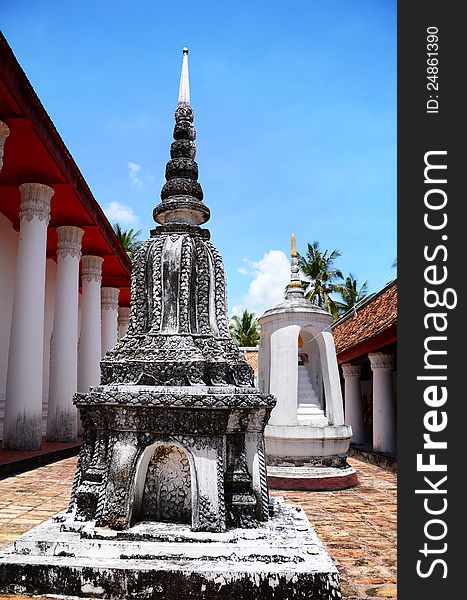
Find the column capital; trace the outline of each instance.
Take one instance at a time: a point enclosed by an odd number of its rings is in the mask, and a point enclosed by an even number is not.
[[[23,183],[19,187],[21,193],[20,212],[20,223],[24,220],[31,221],[35,218],[44,221],[48,224],[50,220],[50,202],[54,192],[53,188],[43,184],[37,183]]]
[[[118,310],[118,321],[119,325],[125,325],[129,323],[130,312],[130,308],[128,307],[119,307]]]
[[[90,282],[94,281],[100,283],[102,278],[102,268],[103,258],[96,256],[88,255],[82,256],[82,272],[81,276],[82,278],[82,282]]]
[[[344,378],[350,378],[354,377],[359,378],[361,377],[362,366],[360,364],[344,363],[342,364],[341,365],[342,371]]]
[[[80,258],[81,254],[81,244],[84,230],[78,227],[70,226],[61,226],[56,228],[57,234],[57,257],[64,258],[68,256],[76,258]]]
[[[130,307],[119,307],[118,312],[117,322],[118,330],[118,335],[119,339],[123,338],[126,334],[128,330],[129,325],[130,313]]]
[[[394,354],[388,354],[381,352],[375,352],[368,355],[370,361],[372,370],[393,370],[394,366]]]
[[[119,288],[107,287],[101,287],[101,304],[102,310],[108,310],[112,309],[114,310],[118,310],[118,297],[120,292]]]
[[[8,126],[2,121],[0,121],[0,171],[1,171],[3,164],[4,145],[6,139],[9,135],[10,134],[10,130]]]

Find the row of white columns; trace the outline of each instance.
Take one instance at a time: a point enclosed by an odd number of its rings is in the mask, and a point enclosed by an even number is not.
[[[380,352],[375,352],[368,355],[373,375],[373,447],[375,451],[392,454],[396,454],[396,417],[393,380],[394,359],[393,355]],[[363,444],[365,440],[360,379],[361,375],[361,364],[346,363],[341,365],[345,383],[345,415],[346,423],[351,425],[353,433],[352,442],[358,444]]]
[[[128,325],[128,309],[122,307],[120,317],[118,313],[118,288],[101,287],[103,258],[96,256],[82,256],[82,288],[81,333],[79,343],[79,369],[78,364],[78,317],[79,267],[83,229],[71,226],[57,227],[57,271],[55,305],[51,349],[49,395],[47,423],[47,441],[64,442],[76,440],[78,415],[71,399],[76,391],[88,391],[90,386],[99,384],[100,378],[100,358],[117,343],[117,329],[122,337]],[[50,205],[54,190],[46,185],[35,183],[21,184],[20,226],[6,388],[3,443],[5,449],[32,450],[41,448],[42,428],[42,396],[44,317],[47,228],[50,218]]]

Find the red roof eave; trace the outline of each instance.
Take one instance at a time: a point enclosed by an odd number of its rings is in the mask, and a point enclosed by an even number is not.
[[[370,297],[360,306],[355,314],[350,314],[334,324],[333,329],[337,355],[339,363],[348,362],[368,353],[382,348],[397,341],[397,280],[394,280],[376,294]]]
[[[94,229],[90,241],[90,251],[94,250],[105,257],[115,257],[109,262],[104,261],[104,285],[106,276],[120,283],[118,287],[129,287],[130,283],[131,261],[118,240],[111,225],[94,197],[78,167],[13,53],[4,36],[0,33],[0,75],[4,92],[3,104],[10,107],[6,116],[0,114],[0,118],[5,121],[12,131],[10,139],[18,127],[27,127],[31,136],[35,136],[41,155],[42,161],[47,154],[49,156],[42,183],[46,183],[55,188],[57,198],[61,198],[69,215],[75,211],[78,225]],[[6,174],[1,183],[6,206],[8,202],[7,194],[19,200],[17,189],[18,180],[10,180]],[[11,160],[20,161],[20,153],[14,151],[14,140],[7,140],[4,157],[8,159],[8,142],[13,149]],[[52,205],[52,224],[54,220],[54,210],[61,210],[56,203]],[[123,304],[127,304],[129,300],[129,289],[123,299]],[[83,252],[86,252],[85,243],[86,235],[83,239]]]
[[[338,364],[349,362],[365,355],[371,352],[374,352],[397,341],[397,323],[395,323],[383,332],[377,335],[362,341],[357,344],[338,353],[337,354],[337,358]]]

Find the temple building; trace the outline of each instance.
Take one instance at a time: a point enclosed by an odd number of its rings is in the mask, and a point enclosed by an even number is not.
[[[43,434],[52,442],[76,441],[78,430],[77,410],[71,400],[77,390],[85,391],[99,382],[100,373],[99,362],[103,353],[113,347],[128,325],[131,263],[109,223],[4,37],[0,33],[0,288],[2,309],[0,313],[0,434],[5,450],[35,450],[40,448]]]
[[[333,331],[338,359],[344,385],[345,413],[346,422],[353,428],[352,444],[374,452],[395,456],[396,452],[396,411],[397,407],[396,390],[397,356],[397,279],[387,285],[379,292],[369,297],[353,312],[338,320],[333,326]]]

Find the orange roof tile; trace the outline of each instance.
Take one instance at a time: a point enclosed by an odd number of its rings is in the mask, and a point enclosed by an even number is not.
[[[339,359],[339,354],[346,352],[350,349],[381,335],[397,325],[397,280],[394,280],[378,293],[371,297],[362,305],[357,310],[357,315],[351,314],[341,320],[337,321],[333,327],[333,334],[337,353]]]

